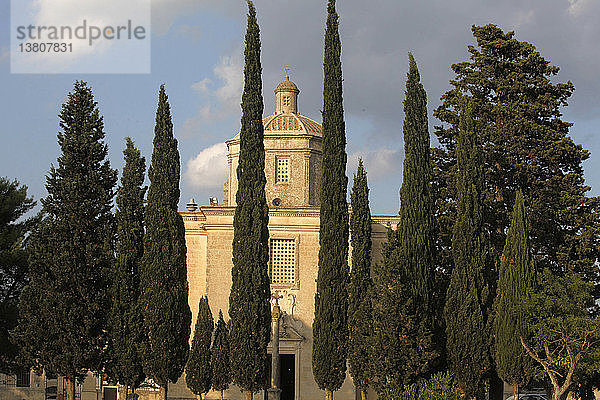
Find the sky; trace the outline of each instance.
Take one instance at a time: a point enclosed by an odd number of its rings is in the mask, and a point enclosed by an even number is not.
[[[246,2],[239,0],[152,0],[150,73],[138,74],[10,74],[10,0],[0,0],[0,175],[29,186],[28,193],[38,200],[46,196],[45,178],[60,153],[56,138],[59,129],[57,116],[76,80],[86,80],[92,88],[105,122],[106,141],[112,166],[122,171],[125,137],[130,136],[150,163],[155,115],[159,86],[164,83],[169,97],[181,159],[181,211],[192,196],[199,205],[206,205],[212,195],[222,200],[226,172],[225,141],[235,136],[240,127],[244,32],[246,21]],[[494,23],[506,31],[515,31],[516,39],[534,44],[543,56],[561,69],[555,82],[572,81],[576,90],[563,111],[564,119],[573,123],[570,134],[576,143],[591,151],[591,157],[584,164],[586,182],[591,188],[589,195],[600,195],[600,140],[597,134],[600,118],[600,0],[432,0],[410,1],[388,0],[339,0],[345,117],[347,130],[348,174],[350,183],[360,156],[364,159],[369,181],[372,214],[395,214],[398,210],[404,152],[402,135],[404,88],[408,66],[408,51],[415,56],[428,97],[430,133],[440,123],[432,115],[453,76],[450,65],[468,59],[467,46],[474,44],[470,26]],[[274,89],[284,77],[284,66],[290,66],[290,78],[300,89],[299,112],[321,122],[323,66],[323,41],[326,11],[326,0],[255,0],[262,39],[263,90],[266,117],[274,111]],[[52,0],[56,5],[53,12],[72,15],[78,9],[75,0]],[[14,0],[40,4],[50,0]],[[85,0],[105,4],[110,0]],[[432,134],[432,146],[438,145]]]

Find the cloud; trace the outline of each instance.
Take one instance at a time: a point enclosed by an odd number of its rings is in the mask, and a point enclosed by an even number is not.
[[[142,26],[146,33],[150,26],[150,0],[129,0],[125,2],[118,0],[23,0],[12,3],[11,18],[14,26],[27,26],[32,25],[39,29],[30,31],[32,38],[26,41],[30,43],[53,42],[57,39],[50,36],[53,34],[65,38],[61,42],[68,43],[68,51],[13,53],[13,66],[18,70],[29,72],[75,72],[68,69],[81,61],[81,68],[89,72],[124,72],[115,70],[114,60],[121,60],[121,67],[132,60],[124,60],[124,55],[146,59],[149,55],[149,41],[116,40],[116,36],[127,37],[128,33],[123,33],[116,27],[126,27],[131,20],[132,26],[131,32],[138,26]],[[103,39],[105,34],[112,35],[113,40]],[[85,38],[77,37],[83,33]],[[71,30],[62,30],[68,26]],[[15,39],[19,44],[22,39]],[[97,35],[92,39],[92,35]]]
[[[592,3],[592,0],[568,0],[569,4],[568,11],[569,14],[576,17],[582,15],[586,10]]]
[[[184,176],[186,183],[195,189],[201,189],[222,188],[224,183],[227,178],[227,145],[224,143],[218,143],[204,149],[195,157],[189,160],[186,165],[186,169]]]
[[[182,132],[183,137],[190,137],[195,136],[202,132],[204,125],[210,125],[234,115],[239,115],[240,111],[240,105],[243,82],[242,73],[242,62],[241,57],[232,55],[221,57],[219,62],[213,69],[214,80],[207,77],[191,85],[191,89],[201,95],[203,100],[196,113],[184,121]],[[215,89],[211,89],[215,80],[221,84]]]
[[[208,9],[227,14],[233,12],[240,7],[234,2],[219,0],[152,0],[152,25],[153,33],[157,35],[164,35],[168,33],[178,17],[191,15],[196,12]]]
[[[196,91],[200,93],[206,93],[208,90],[208,85],[212,83],[212,80],[209,78],[204,78],[204,79],[200,81],[193,84],[192,84],[191,88],[195,91]]]
[[[401,171],[403,159],[399,150],[387,148],[381,148],[379,149],[354,152],[348,156],[348,176],[351,177],[355,174],[358,166],[358,159],[361,158],[368,175],[369,181],[378,181],[387,177],[390,173],[394,173],[398,174]]]
[[[516,28],[529,24],[534,20],[535,14],[534,9],[529,9],[531,10],[518,10],[516,13],[514,20],[514,25]]]

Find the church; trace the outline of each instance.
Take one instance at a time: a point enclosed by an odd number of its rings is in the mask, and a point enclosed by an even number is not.
[[[268,266],[272,292],[283,297],[278,301],[283,313],[279,333],[282,400],[303,400],[323,398],[323,393],[315,383],[312,372],[312,323],[314,316],[314,299],[318,266],[319,236],[319,201],[322,153],[322,124],[298,113],[299,90],[286,73],[285,79],[275,89],[276,109],[273,114],[263,119],[264,131],[266,198],[269,205],[269,240],[270,254]],[[221,309],[227,321],[228,302],[231,285],[233,220],[236,203],[237,179],[240,139],[238,135],[227,141],[228,177],[224,185],[223,206],[212,198],[211,205],[199,207],[191,200],[187,212],[181,213],[185,226],[189,291],[189,304],[192,311],[192,333],[194,328],[200,298],[206,294],[215,320]],[[398,216],[372,216],[373,262],[381,259],[381,244],[386,241],[388,227],[396,227]],[[349,375],[335,398],[352,400],[357,395]],[[233,385],[226,393],[226,399],[243,399],[243,394]],[[220,394],[210,392],[207,399],[218,399]],[[352,176],[353,171],[347,171],[347,175]]]
[[[269,275],[271,279],[271,292],[276,295],[282,314],[279,331],[281,400],[307,400],[322,399],[324,395],[315,382],[312,371],[312,327],[318,265],[319,237],[319,200],[322,157],[322,124],[298,113],[298,100],[299,90],[286,73],[285,79],[275,88],[276,109],[273,114],[263,119],[265,156],[266,198],[269,205]],[[223,204],[219,205],[217,199],[211,199],[210,205],[198,207],[192,200],[188,205],[188,212],[181,212],[184,223],[187,252],[187,271],[193,335],[200,297],[207,295],[215,321],[221,309],[227,322],[228,318],[228,301],[231,287],[233,220],[236,205],[237,177],[240,143],[239,134],[227,141],[228,177],[224,185]],[[0,399],[15,400],[60,400],[66,389],[66,382],[62,377],[25,371],[16,375],[0,374]],[[76,398],[83,400],[125,400],[125,388],[109,380],[107,376],[88,373],[86,380],[76,386]],[[381,244],[387,240],[387,228],[397,226],[398,216],[374,216],[372,218],[372,257],[374,262],[381,260]],[[187,387],[183,375],[177,383],[169,385],[169,400],[193,400],[197,398]],[[341,389],[335,393],[336,399],[346,400],[360,399],[349,375]],[[158,398],[158,386],[146,380],[137,391],[140,400],[154,400]],[[232,385],[225,393],[226,400],[245,399],[240,389]],[[209,392],[206,399],[220,399],[220,393]],[[261,392],[255,399],[266,399],[265,393]],[[347,175],[352,176],[353,171],[347,171]]]

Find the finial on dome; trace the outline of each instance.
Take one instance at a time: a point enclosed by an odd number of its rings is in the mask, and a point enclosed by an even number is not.
[[[289,66],[285,66],[284,69],[286,72],[286,78],[285,76],[286,80],[290,81],[289,80],[289,72],[290,68]]]

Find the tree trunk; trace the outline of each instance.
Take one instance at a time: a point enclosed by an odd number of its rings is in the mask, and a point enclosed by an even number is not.
[[[168,382],[163,385],[160,385],[159,396],[159,400],[167,400],[168,390]]]
[[[494,368],[490,373],[489,386],[489,400],[503,400],[504,382],[499,378]]]
[[[518,400],[519,398],[519,385],[517,384],[513,384],[513,388],[514,400]]]
[[[253,400],[253,392],[251,390],[247,390],[246,392],[245,390],[245,394],[246,400]]]
[[[222,389],[220,392],[220,400],[223,400],[224,398],[224,392]]]
[[[71,378],[67,377],[67,383],[66,400],[75,400],[75,378]]]
[[[334,392],[329,389],[325,389],[325,400],[334,400],[333,393]]]
[[[361,390],[361,400],[367,400],[367,390],[365,389],[363,390]]]

